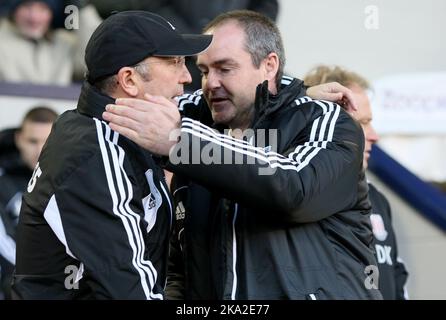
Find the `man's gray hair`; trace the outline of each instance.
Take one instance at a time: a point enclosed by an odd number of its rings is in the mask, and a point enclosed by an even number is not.
[[[246,35],[245,42],[246,51],[250,54],[254,66],[258,68],[262,60],[266,58],[271,53],[277,53],[279,60],[279,67],[276,76],[276,84],[279,89],[285,63],[285,55],[283,43],[279,29],[273,21],[267,17],[257,12],[246,10],[236,10],[221,14],[214,19],[202,29],[204,33],[219,26],[231,21],[236,21],[243,29]]]
[[[93,84],[100,92],[110,95],[111,94],[116,90],[118,83],[117,75],[113,75],[108,77]],[[132,66],[130,67],[134,68],[137,73],[141,76],[144,81],[150,81],[149,68],[148,64],[143,61]]]

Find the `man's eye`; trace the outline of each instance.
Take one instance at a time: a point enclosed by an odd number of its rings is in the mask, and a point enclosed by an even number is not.
[[[175,65],[179,67],[183,67],[185,64],[185,57],[176,57],[174,63],[175,61]]]
[[[223,73],[227,73],[231,71],[232,70],[227,68],[223,68],[219,70]]]

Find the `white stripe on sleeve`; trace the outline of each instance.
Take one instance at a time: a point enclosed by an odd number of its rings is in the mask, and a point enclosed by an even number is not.
[[[123,149],[117,145],[118,138],[118,134],[114,132],[113,143],[110,138],[111,132],[110,127],[104,122],[101,123],[98,119],[94,119],[96,124],[98,139],[100,147],[108,185],[112,200],[113,209],[113,213],[121,219],[128,238],[130,248],[132,249],[132,263],[140,278],[141,285],[147,299],[163,299],[162,295],[153,293],[153,289],[156,282],[157,275],[151,261],[145,260],[143,256],[145,251],[145,244],[143,240],[142,231],[140,227],[140,216],[131,210],[129,203],[133,196],[133,189],[123,167],[123,163],[125,154]],[[105,125],[105,135],[103,129],[101,125]],[[108,150],[111,155],[111,160],[108,154]],[[114,177],[116,181],[117,186],[115,186]],[[123,179],[127,186],[126,190]]]

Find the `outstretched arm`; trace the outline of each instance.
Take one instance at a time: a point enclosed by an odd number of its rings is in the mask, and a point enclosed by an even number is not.
[[[162,155],[167,155],[171,149],[171,170],[176,173],[180,173],[237,201],[254,204],[262,208],[270,208],[285,214],[282,218],[287,221],[300,222],[315,221],[326,217],[334,212],[342,210],[356,202],[358,176],[362,161],[363,135],[360,127],[337,105],[328,102],[308,103],[305,107],[300,106],[299,110],[307,110],[310,114],[315,108],[319,108],[319,116],[314,118],[310,124],[301,124],[303,117],[298,117],[297,112],[289,119],[296,131],[296,137],[308,127],[312,127],[311,134],[303,133],[301,140],[279,154],[215,132],[210,128],[189,118],[182,118],[180,131],[178,131],[178,120],[180,116],[174,104],[165,99],[160,99],[158,106],[153,98],[148,101],[135,101],[130,99],[125,101],[129,106],[111,106],[103,116],[107,120],[111,122],[110,126],[128,137],[144,148]],[[177,134],[171,134],[172,130],[177,130]],[[178,144],[176,137],[182,138]],[[242,166],[236,161],[242,161]]]

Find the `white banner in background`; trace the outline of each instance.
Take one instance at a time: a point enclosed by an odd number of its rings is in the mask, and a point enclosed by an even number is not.
[[[385,77],[373,83],[373,91],[371,94],[371,100],[374,117],[373,124],[379,134],[414,134],[418,135],[427,134],[446,134],[446,72],[437,72],[435,73],[411,73]]]

